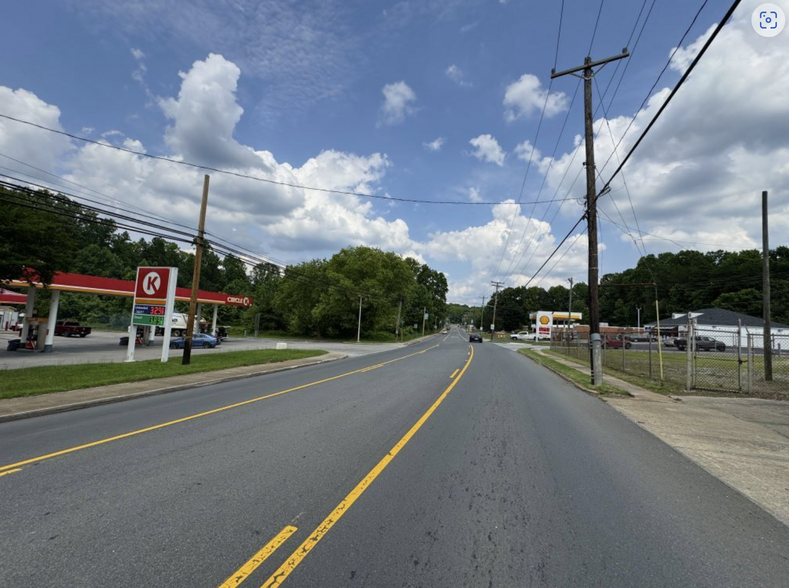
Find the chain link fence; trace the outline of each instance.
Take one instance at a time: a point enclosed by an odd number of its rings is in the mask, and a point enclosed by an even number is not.
[[[789,336],[772,336],[772,377],[766,373],[762,333],[749,332],[746,328],[727,330],[703,328],[691,324],[678,338],[668,338],[658,341],[656,337],[625,334],[603,336],[602,357],[604,370],[624,373],[647,379],[669,383],[686,391],[699,390],[749,393],[759,395],[789,394]],[[590,366],[589,340],[564,338],[551,341],[551,350],[585,365]]]

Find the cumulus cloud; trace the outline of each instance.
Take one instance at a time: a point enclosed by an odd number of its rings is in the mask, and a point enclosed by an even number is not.
[[[505,109],[505,119],[509,122],[541,112],[545,105],[545,116],[551,117],[567,109],[568,105],[567,96],[562,92],[553,92],[549,95],[547,89],[543,88],[538,77],[528,73],[522,75],[518,80],[507,86],[503,102]]]
[[[524,215],[520,206],[510,200],[492,207],[492,219],[484,225],[467,227],[461,230],[431,233],[429,241],[422,244],[419,250],[429,258],[441,261],[462,261],[472,266],[469,275],[449,280],[449,298],[458,301],[473,302],[480,294],[480,286],[504,274],[507,278],[507,286],[516,286],[525,284],[559,242],[552,233],[550,224]],[[585,236],[576,234],[571,238],[574,245],[556,268],[557,272],[580,273],[585,267],[587,244]],[[497,276],[493,275],[497,267],[501,270]]]
[[[514,150],[515,155],[520,159],[524,161],[539,161],[542,157],[540,150],[535,148],[528,140],[517,145]]]
[[[38,167],[49,168],[52,162],[60,160],[70,149],[69,140],[65,137],[50,133],[45,133],[30,126],[5,119],[0,119],[0,151]],[[61,111],[56,106],[48,104],[29,91],[22,89],[15,90],[0,86],[0,102],[3,106],[3,113],[18,119],[30,121],[47,127],[62,130],[59,119]]]
[[[759,194],[763,188],[771,191],[771,215],[777,225],[789,222],[789,156],[789,96],[785,82],[789,75],[789,66],[784,49],[770,39],[759,38],[751,28],[749,16],[759,2],[745,3],[738,16],[724,29],[626,167],[624,175],[641,229],[655,236],[644,236],[647,247],[656,250],[692,248],[703,250],[757,248],[760,236]],[[668,87],[657,91],[637,115],[595,120],[595,128],[599,133],[595,146],[597,166],[602,177],[607,179],[668,96]],[[547,177],[548,185],[564,196],[583,159],[583,139],[578,135],[575,142],[580,152],[573,162],[573,150],[554,160]],[[635,227],[622,175],[613,181],[611,194],[599,200],[602,210],[621,225],[618,206],[628,226]],[[671,67],[683,72],[710,34],[709,29],[677,53]],[[631,126],[615,155],[614,146]]]
[[[493,163],[499,166],[503,166],[506,154],[497,141],[491,134],[483,134],[468,141],[475,149],[472,153],[473,156],[482,161],[486,162]]]
[[[384,97],[384,101],[381,106],[379,124],[388,125],[395,125],[403,122],[405,118],[415,112],[414,104],[416,101],[416,94],[403,80],[383,86],[382,91]]]
[[[427,150],[435,152],[440,151],[445,143],[445,139],[442,137],[438,137],[432,141],[423,143],[423,145]]]
[[[463,71],[456,65],[452,64],[445,70],[445,74],[450,80],[456,84],[461,87],[470,87],[473,85],[465,79],[465,75]]]
[[[233,132],[243,113],[243,108],[236,102],[236,92],[240,71],[237,66],[220,55],[210,54],[205,61],[195,61],[190,70],[179,74],[182,79],[181,89],[177,98],[159,99],[159,105],[164,113],[173,123],[167,130],[165,138],[167,145],[187,160],[203,164],[211,162],[211,166],[242,168],[259,166],[261,161],[250,148],[239,144],[233,137]]]

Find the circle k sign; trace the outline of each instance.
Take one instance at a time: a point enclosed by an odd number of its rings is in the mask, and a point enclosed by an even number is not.
[[[162,300],[166,300],[170,273],[170,268],[152,267],[139,267],[138,271],[135,292],[135,297],[140,298]]]

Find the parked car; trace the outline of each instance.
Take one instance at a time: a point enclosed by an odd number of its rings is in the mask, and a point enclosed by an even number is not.
[[[481,334],[478,332],[474,332],[476,333],[471,333],[469,337],[469,341],[473,343],[473,342],[477,342],[482,343],[483,341]]]
[[[527,331],[522,331],[517,333],[512,333],[510,336],[511,340],[528,341],[551,340],[548,336],[541,337],[536,333],[530,333]]]
[[[449,332],[450,331],[446,328],[445,327],[442,331],[442,334],[448,334]]]
[[[710,337],[700,336],[694,337],[696,350],[701,351],[712,351],[725,352],[727,346],[722,342]],[[684,351],[688,347],[687,338],[679,338],[675,340],[675,345],[679,351]]]
[[[93,330],[89,327],[81,326],[77,321],[57,321],[55,327],[55,335],[68,337],[77,336],[83,338],[90,334]]]
[[[626,349],[630,349],[632,346],[632,342],[625,337],[621,336],[613,337],[606,336],[603,340],[603,347],[606,349],[612,348],[615,349],[620,349],[624,347]]]
[[[628,340],[634,343],[640,343],[657,342],[657,337],[646,333],[642,334],[629,334],[625,336]]]
[[[192,347],[196,348],[200,347],[205,348],[214,348],[217,346],[218,342],[217,338],[206,334],[194,334],[192,338]],[[170,349],[184,349],[186,337],[179,337],[170,341]]]

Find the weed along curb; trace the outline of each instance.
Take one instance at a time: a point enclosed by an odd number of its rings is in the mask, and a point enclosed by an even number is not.
[[[328,353],[317,357],[298,359],[276,364],[272,363],[238,367],[212,372],[206,372],[104,386],[52,393],[43,395],[22,397],[0,400],[0,423],[66,412],[189,389],[207,386],[331,362],[347,358],[346,354]],[[211,373],[215,378],[180,382],[167,386],[161,386],[168,381],[181,380]],[[123,388],[136,387],[144,387],[148,384],[148,388],[124,394]],[[95,394],[96,398],[78,399],[74,396],[83,397]],[[35,407],[47,402],[49,406]],[[117,389],[117,394],[113,394],[113,389]]]
[[[619,387],[608,384],[604,384],[597,390],[581,382],[589,379],[589,375],[573,366],[566,365],[561,362],[546,356],[541,352],[528,349],[518,350],[518,353],[528,358],[549,370],[577,388],[603,400],[605,396],[617,395],[615,396],[633,397],[632,393]]]

